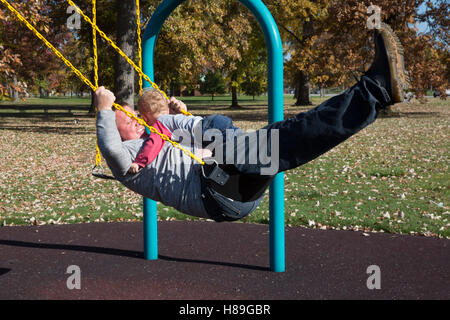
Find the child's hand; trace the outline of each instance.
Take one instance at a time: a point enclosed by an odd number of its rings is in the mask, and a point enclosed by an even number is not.
[[[170,114],[177,114],[182,113],[182,109],[184,111],[187,111],[187,107],[186,106],[182,101],[178,100],[174,97],[171,97],[170,101],[169,99],[169,110]]]
[[[133,174],[137,173],[140,169],[139,165],[136,163],[132,163],[132,164],[129,169],[128,172],[129,173]]]

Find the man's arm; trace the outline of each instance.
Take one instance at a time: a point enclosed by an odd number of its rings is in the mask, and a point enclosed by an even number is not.
[[[100,150],[103,156],[106,160],[111,169],[122,175],[126,175],[127,172],[132,163],[130,153],[124,146],[115,122],[115,112],[111,110],[100,110],[97,115],[97,142]]]
[[[97,143],[102,154],[108,163],[110,168],[122,175],[126,175],[127,172],[132,162],[130,153],[124,146],[116,125],[115,118],[115,112],[111,110],[115,98],[112,92],[101,86],[96,92],[95,101],[98,110],[97,119]]]
[[[202,129],[201,126],[201,120],[204,118],[197,116],[187,116],[181,113],[181,110],[187,111],[187,107],[182,101],[178,100],[173,96],[169,101],[169,107],[170,115],[164,114],[158,116],[158,120],[173,134],[172,138],[176,141],[181,137],[185,136],[186,134],[190,136],[191,141],[196,141],[201,138]]]
[[[172,134],[176,130],[185,130],[191,132],[195,129],[193,128],[204,118],[197,116],[186,116],[182,114],[175,115],[162,115],[157,118]]]
[[[103,86],[101,86],[96,90],[94,98],[94,103],[96,106],[98,111],[105,110],[112,110],[112,107],[114,102],[116,98],[112,92],[108,90]]]

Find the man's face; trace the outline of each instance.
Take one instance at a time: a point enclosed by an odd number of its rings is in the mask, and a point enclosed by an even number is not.
[[[116,113],[116,124],[122,140],[128,140],[139,139],[145,132],[145,127],[141,125],[135,120],[129,117],[124,113],[118,110]],[[126,110],[136,115],[135,111],[129,107],[125,107]]]

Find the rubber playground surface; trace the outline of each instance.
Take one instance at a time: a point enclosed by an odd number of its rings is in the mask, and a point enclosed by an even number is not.
[[[285,300],[308,299],[450,299],[450,240],[379,233],[370,233],[368,237],[359,232],[308,229],[299,227],[286,228],[286,273],[274,273],[269,270],[269,240],[268,225],[228,223],[166,221],[158,223],[159,259],[155,261],[144,261],[142,250],[142,223],[104,223],[26,227],[0,227],[0,299],[210,299],[214,300],[281,299]],[[80,267],[80,289],[69,290],[66,283],[71,274],[65,272],[71,264]],[[371,274],[366,272],[370,265],[377,265],[380,270],[380,289],[368,289],[367,282]]]

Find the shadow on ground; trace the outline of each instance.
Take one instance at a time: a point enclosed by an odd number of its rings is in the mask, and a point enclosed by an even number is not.
[[[0,276],[1,276],[11,271],[11,269],[4,268],[0,268]]]
[[[285,227],[286,267],[284,273],[269,272],[270,257],[269,226],[243,223],[220,223],[181,221],[159,221],[158,226],[158,241],[159,259],[155,261],[142,260],[143,226],[142,222],[128,223],[102,223],[0,228],[0,268],[0,299],[181,299],[206,300],[352,299],[448,299],[450,295],[448,287],[449,279],[449,240],[393,234],[371,233],[367,236],[357,232]],[[78,265],[82,271],[82,285],[79,291],[67,290],[67,267],[71,265]],[[370,290],[367,286],[368,266],[379,265],[381,272],[381,290]]]
[[[69,251],[75,251],[89,253],[105,254],[108,255],[131,258],[144,259],[144,254],[140,251],[127,250],[111,248],[77,245],[54,244],[46,243],[37,243],[11,240],[0,240],[0,245],[21,247],[39,249],[51,249]],[[222,266],[246,269],[260,271],[270,271],[270,268],[265,267],[234,263],[214,261],[183,258],[174,257],[163,255],[158,255],[158,259],[174,262],[195,263],[201,264]],[[10,269],[4,269],[0,268],[0,276],[10,271]]]

